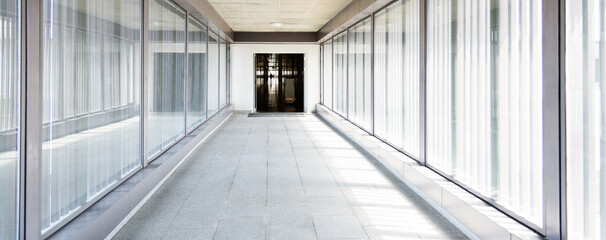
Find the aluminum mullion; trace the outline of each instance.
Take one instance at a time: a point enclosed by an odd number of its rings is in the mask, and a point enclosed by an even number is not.
[[[370,14],[371,24],[371,80],[370,78],[371,84],[371,128],[370,132],[373,137],[375,134],[375,90],[374,92],[375,86],[375,32],[375,13]]]
[[[423,165],[427,165],[426,155],[427,151],[426,133],[427,133],[426,111],[427,107],[426,98],[427,66],[427,0],[419,0],[419,39],[420,48],[419,65],[419,133],[419,152],[418,161]]]
[[[148,90],[149,86],[148,81],[149,73],[148,75],[149,65],[147,57],[149,54],[149,5],[149,0],[142,0],[141,7],[141,19],[142,23],[141,36],[141,75],[140,108],[140,146],[141,165],[144,167],[149,163],[147,154],[148,152],[147,146],[148,126],[149,113],[148,102]]]
[[[349,112],[349,100],[350,102],[349,95],[349,85],[350,87],[349,80],[349,50],[350,45],[349,40],[349,32],[351,28],[349,28],[343,32],[346,34],[344,34],[346,45],[345,57],[344,58],[346,62],[345,63],[345,89],[344,87],[345,95],[345,114],[347,118],[345,119],[349,120],[350,119]]]
[[[205,103],[206,105],[205,112],[206,110],[205,117],[206,118],[204,122],[208,121],[209,117],[208,115],[209,111],[208,106],[209,106],[208,102],[209,98],[209,53],[209,45],[210,35],[209,37],[210,31],[208,26],[206,26],[206,56],[205,54],[206,59],[205,64],[206,62],[206,97],[205,95],[206,100]]]
[[[560,239],[566,239],[568,232],[567,227],[568,223],[567,218],[567,189],[566,185],[567,175],[567,159],[566,124],[566,54],[566,7],[565,0],[559,0],[559,58],[559,72],[560,104],[559,108],[560,112],[560,157],[560,199]]]
[[[559,20],[560,7],[559,1],[542,0],[542,26],[543,36],[542,40],[543,78],[543,167],[543,196],[544,206],[543,210],[544,222],[543,227],[545,236],[550,239],[561,239],[561,202],[561,189],[565,182],[565,178],[560,173],[565,162],[561,155],[564,147],[560,147],[561,131],[563,127],[559,121],[554,121],[554,119],[561,119],[560,109],[564,103],[560,103],[560,76],[560,60],[560,45]]]
[[[189,26],[189,22],[190,16],[189,11],[186,11],[185,18],[185,38],[184,71],[184,100],[184,136],[188,136],[188,130],[187,132],[188,126],[188,120],[187,122],[188,116],[188,89],[189,77],[188,72],[189,64],[188,66],[189,54],[188,52],[189,48],[189,34],[188,30]]]
[[[218,54],[217,61],[217,69],[218,73],[217,80],[218,84],[217,87],[218,97],[217,95],[218,100],[217,105],[217,114],[221,108],[221,90],[220,86],[221,82],[221,71],[220,67],[221,63],[220,61],[221,57],[221,39],[220,34],[217,34],[217,48]]]
[[[21,221],[24,225],[19,227],[22,234],[20,239],[41,239],[41,225],[40,221],[41,207],[41,174],[42,152],[43,94],[42,65],[43,7],[42,1],[36,0],[24,0],[25,7],[22,10],[25,29],[22,33],[23,39],[22,43],[24,47],[22,58],[22,87],[23,85],[21,100],[23,104],[21,110],[22,123],[21,130],[23,134],[21,137],[22,150],[21,159],[24,168],[22,170],[25,174],[21,187],[24,186],[23,194],[24,212],[24,217]]]
[[[26,223],[25,219],[26,215],[25,207],[26,201],[26,193],[25,195],[26,187],[26,153],[25,155],[26,145],[25,136],[26,132],[24,127],[27,124],[26,119],[27,114],[26,111],[26,95],[27,85],[24,77],[27,76],[27,66],[22,56],[27,56],[27,43],[26,45],[27,36],[23,30],[23,26],[27,23],[27,4],[25,0],[19,3],[20,20],[18,28],[21,39],[20,50],[20,77],[19,82],[20,86],[19,93],[19,102],[20,100],[19,109],[19,128],[18,149],[19,159],[18,164],[19,168],[18,172],[19,174],[17,187],[18,187],[19,192],[17,204],[18,204],[18,220],[17,239],[25,239],[26,227],[25,228]]]

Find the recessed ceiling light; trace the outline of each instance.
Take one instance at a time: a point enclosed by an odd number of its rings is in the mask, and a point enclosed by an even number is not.
[[[277,21],[275,22],[271,22],[271,24],[273,27],[277,27],[276,28],[281,26],[282,24],[282,23]]]

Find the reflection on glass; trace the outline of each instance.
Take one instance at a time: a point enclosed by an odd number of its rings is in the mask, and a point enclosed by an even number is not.
[[[227,61],[227,44],[222,38],[220,41],[220,73],[219,71],[220,79],[220,106],[221,108],[227,105],[227,65],[226,67]]]
[[[148,144],[148,157],[152,158],[158,153],[165,149],[185,135],[185,118],[184,104],[185,98],[185,28],[186,20],[185,13],[165,0],[150,1],[149,57],[149,101],[148,105],[149,113]]]
[[[323,89],[324,93],[323,95],[324,101],[324,105],[332,109],[333,108],[332,93],[333,84],[332,77],[333,66],[332,61],[332,40],[324,42],[323,47],[322,59],[323,67]]]
[[[140,65],[140,0],[108,1],[99,1],[45,0],[43,7],[43,108],[41,180],[41,228],[44,233],[96,197],[135,169],[140,166],[139,119]]]
[[[0,5],[0,53],[0,204],[0,239],[17,239],[18,213],[18,193],[17,180],[19,176],[18,172],[19,166],[19,151],[20,91],[20,26],[19,1],[3,1]]]
[[[346,117],[347,111],[347,44],[347,38],[346,31],[334,37],[333,43],[333,82],[333,110],[342,115]]]
[[[427,159],[428,163],[506,208],[540,227],[543,225],[542,122],[542,8],[540,0],[502,0],[493,2],[464,0],[432,0],[428,2],[427,125]]]
[[[349,48],[349,88],[349,120],[368,130],[372,129],[371,87],[371,39],[372,35],[371,30],[371,19],[367,19],[351,28],[348,32]]]
[[[208,46],[209,58],[208,63],[209,67],[208,78],[208,116],[212,116],[214,114],[218,112],[219,108],[219,44],[217,35],[211,32],[210,31],[209,38],[209,42]]]
[[[604,34],[606,30],[606,8],[604,0],[566,0],[566,39],[567,43],[566,58],[566,86],[567,186],[568,239],[606,239],[606,172],[606,62],[606,40]]]
[[[395,3],[379,13],[375,17],[375,135],[415,156],[419,155],[419,41],[419,0],[403,0]]]
[[[206,83],[207,85],[206,76],[206,60],[207,56],[206,52],[207,32],[206,28],[195,20],[190,17],[188,20],[189,25],[188,30],[188,94],[187,115],[188,131],[198,126],[206,120]]]

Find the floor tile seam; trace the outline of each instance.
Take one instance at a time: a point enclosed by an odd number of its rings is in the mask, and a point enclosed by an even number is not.
[[[191,191],[189,191],[186,198],[181,202],[179,208],[178,206],[179,211],[175,214],[167,225],[169,227],[175,220],[180,211],[182,210],[184,205],[187,200],[191,195]],[[167,233],[166,229],[164,229],[162,230],[161,239],[163,239]],[[212,160],[216,154],[217,151],[215,150],[211,159]],[[152,196],[152,198],[160,198],[156,196],[154,196],[158,193],[154,193]],[[193,160],[194,159],[189,157],[187,157],[189,158],[184,160],[189,161]],[[172,176],[168,178],[172,178],[174,176]],[[162,184],[163,186],[166,182]],[[140,219],[138,220],[142,220],[144,219]]]
[[[181,206],[179,207],[179,211],[174,215],[170,221],[170,222],[167,226],[167,228],[169,228],[175,220],[177,216],[182,209],[184,204],[185,204],[185,201],[184,201],[180,204]],[[163,229],[161,239],[164,239],[165,234],[166,236],[167,231],[166,229]],[[190,193],[189,195],[188,193],[188,199],[189,197]]]
[[[294,155],[294,148],[292,147],[292,143],[290,139],[290,134],[288,130],[287,133],[288,137],[289,135],[289,143],[291,147],[291,152],[293,153],[293,157],[295,160],[295,164],[297,168],[297,172],[299,177],[299,181],[305,195],[305,198],[306,202],[310,202],[309,201],[307,194],[307,191],[303,183],[303,179],[301,175],[301,172],[299,166],[299,161],[297,161],[297,157],[295,153]],[[315,226],[314,227],[315,229]]]
[[[224,218],[223,217],[225,213],[231,192],[232,187],[235,176],[239,167],[242,156],[238,157],[238,163],[236,167],[236,171],[234,171],[231,183],[228,189],[228,193],[218,218],[214,234],[213,235],[212,239],[214,239],[217,237],[217,233],[220,226],[220,220]],[[248,139],[252,130],[253,125],[251,123],[251,125],[248,130],[248,134],[246,136],[246,141],[248,141]],[[240,156],[244,152],[243,148],[240,154]]]
[[[267,145],[265,153],[266,172],[265,187],[266,191],[265,192],[265,200],[266,214],[268,211],[267,207],[269,203],[268,193],[269,195],[269,163],[268,159],[269,155],[269,151],[270,147],[269,148],[270,135],[269,137],[270,132],[269,125],[269,121],[268,124],[268,130]],[[267,230],[266,228],[265,238],[267,239]]]
[[[299,166],[299,162],[297,161],[297,157],[295,153],[294,155],[294,149],[292,146],[292,144],[290,138],[290,130],[289,132],[287,128],[287,134],[289,137],[289,143],[291,147],[291,151],[295,160],[295,163],[296,165],[299,178],[299,181],[303,190],[305,196],[305,200],[308,205],[309,205],[309,199],[307,195],[307,189],[306,191],[304,184],[303,186],[303,181],[301,176],[301,172]],[[316,239],[320,239],[319,236],[313,216],[311,217],[312,227],[313,227],[316,238]],[[297,119],[299,123],[300,126],[300,120],[298,119]],[[311,211],[311,209],[308,210]]]
[[[335,176],[335,175],[332,170],[328,165],[325,158],[321,153],[320,156],[324,164],[330,173],[333,179],[337,184],[338,187],[339,185],[339,191],[341,192],[342,196],[346,196],[340,183]],[[352,206],[352,205],[347,197],[345,197],[345,199],[349,208],[354,214],[358,223],[362,226],[362,223],[359,218],[355,213],[355,211]],[[362,227],[365,233],[367,238],[370,239],[370,235],[366,229]],[[344,136],[339,136],[340,140],[343,141],[347,141],[342,137]],[[326,127],[329,127],[326,123],[322,122]],[[336,133],[334,129],[330,129],[331,131]],[[360,151],[354,148],[353,147],[354,151]],[[308,135],[310,134],[306,131],[305,131]],[[317,145],[316,148],[317,150]]]

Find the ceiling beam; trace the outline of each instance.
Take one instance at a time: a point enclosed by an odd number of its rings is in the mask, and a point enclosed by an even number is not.
[[[279,43],[283,42],[302,43],[308,42],[309,43],[316,43],[318,39],[317,38],[317,32],[234,32],[234,42],[240,42],[261,43],[259,42],[268,43]]]

